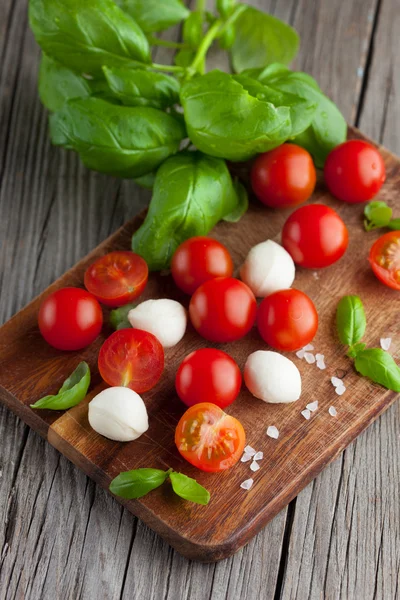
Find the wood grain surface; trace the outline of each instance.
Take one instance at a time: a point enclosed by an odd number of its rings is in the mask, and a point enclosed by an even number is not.
[[[0,410],[1,451],[0,456],[0,598],[64,599],[91,598],[190,599],[261,598],[308,599],[390,599],[398,597],[400,558],[400,510],[398,500],[400,489],[400,411],[397,403],[360,437],[257,536],[231,559],[207,566],[183,559],[142,523],[138,521],[7,410]],[[0,320],[7,319],[148,202],[149,195],[128,182],[121,182],[86,171],[72,155],[53,148],[48,143],[46,115],[37,98],[36,83],[38,52],[27,26],[25,0],[2,0],[0,26]],[[396,98],[400,81],[398,52],[399,8],[396,0],[366,1],[318,0],[307,2],[257,0],[251,2],[294,24],[303,38],[297,66],[312,73],[340,107],[348,120],[395,152],[400,153],[400,108]],[[213,64],[221,64],[221,55],[214,54]],[[167,59],[160,50],[156,60]]]

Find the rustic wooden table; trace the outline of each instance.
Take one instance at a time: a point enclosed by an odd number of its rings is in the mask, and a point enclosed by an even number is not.
[[[295,599],[393,600],[400,597],[400,404],[393,406],[289,505],[250,544],[229,560],[209,565],[193,563],[181,557],[6,409],[0,409],[0,599],[62,600],[131,598],[145,600]],[[0,322],[8,318],[149,201],[149,195],[131,184],[86,171],[73,155],[51,147],[47,135],[47,116],[37,97],[36,82],[39,51],[28,28],[26,0],[1,0],[0,50]],[[296,66],[311,73],[342,110],[349,122],[393,151],[400,154],[400,105],[395,101],[400,89],[398,42],[400,31],[400,5],[397,0],[256,0],[251,1],[294,25],[303,39]]]

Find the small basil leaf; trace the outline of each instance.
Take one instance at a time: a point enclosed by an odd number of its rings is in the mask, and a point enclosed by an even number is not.
[[[103,67],[103,71],[110,89],[115,96],[126,106],[149,106],[155,108],[164,109],[174,104],[179,102],[179,91],[180,87],[178,82],[175,78],[165,74],[142,70],[134,70],[121,67]]]
[[[183,32],[182,36],[183,42],[187,43],[191,47],[196,49],[199,45],[203,37],[203,13],[200,11],[193,11],[187,18],[184,23],[183,28]]]
[[[46,396],[30,406],[36,409],[65,410],[77,405],[83,400],[87,393],[90,383],[90,370],[88,364],[85,362],[81,362],[71,375],[65,380],[57,395],[52,395]]]
[[[358,354],[355,359],[355,368],[360,374],[385,387],[396,392],[400,392],[400,370],[391,355],[387,352],[379,348],[373,348],[364,350]]]
[[[187,18],[190,13],[181,0],[153,0],[117,0],[117,4],[125,11],[134,18],[144,32],[149,33],[163,31]]]
[[[221,49],[228,50],[232,47],[235,40],[235,31],[234,24],[230,24],[232,25],[227,26],[222,34],[218,39],[219,45]]]
[[[237,0],[216,0],[216,8],[219,14],[225,19],[232,13],[234,7],[237,3]]]
[[[391,220],[392,214],[392,210],[385,202],[381,201],[372,201],[367,204],[364,210],[364,214],[367,220],[365,223],[365,229],[368,231],[376,228],[388,226]]]
[[[52,0],[29,0],[29,13],[30,25],[37,42],[45,53],[66,66],[79,72],[100,73],[103,65],[131,65],[151,62],[150,49],[146,36],[133,19],[125,13],[111,0],[64,0],[59,2]]]
[[[236,37],[231,51],[233,68],[237,73],[249,68],[258,68],[276,62],[289,64],[297,54],[299,43],[299,37],[296,31],[291,27],[277,18],[249,6],[244,10],[235,23]]]
[[[181,140],[186,136],[184,127],[170,115],[150,107],[128,107],[115,105],[101,99],[93,97],[68,101],[61,110],[50,117],[50,132],[53,143],[77,151],[83,163],[89,168],[116,176],[130,178],[139,177],[153,171],[167,158],[178,151]]]
[[[222,219],[244,205],[244,199],[237,194],[225,161],[196,152],[184,152],[165,161],[157,171],[152,199],[144,223],[134,234],[132,240],[132,249],[146,260],[150,270],[160,270],[168,267],[175,250],[185,240],[196,235],[205,235]]]
[[[235,223],[238,222],[248,209],[248,193],[246,189],[239,181],[235,181],[234,186],[237,194],[238,200],[237,204],[233,211],[223,217],[223,220],[227,222],[231,222]]]
[[[39,72],[39,83],[38,81],[39,94],[41,101],[46,108],[51,111],[56,111],[60,109],[68,99],[80,97],[90,97],[92,90],[89,81],[81,75],[62,65],[44,54],[42,54]]]
[[[172,487],[176,494],[186,500],[203,505],[208,505],[210,498],[210,493],[194,479],[180,473],[173,472],[169,475]]]
[[[351,347],[347,353],[347,356],[354,358],[361,352],[365,349],[366,345],[365,343],[356,343]]]
[[[339,338],[342,344],[352,346],[361,340],[365,332],[366,326],[366,319],[363,305],[361,299],[357,296],[353,295],[343,296],[337,307],[336,317],[336,321]]]
[[[190,66],[194,59],[196,53],[194,50],[190,49],[183,48],[176,53],[174,57],[174,63],[178,66],[184,67],[185,68]]]
[[[144,496],[151,491],[161,486],[168,476],[168,471],[149,468],[141,468],[134,470],[120,473],[117,477],[112,480],[109,487],[110,491],[115,495],[127,499],[136,499]]]
[[[392,219],[388,224],[387,226],[392,230],[396,230],[396,231],[400,230],[400,218],[395,218],[397,219]]]
[[[127,318],[129,311],[138,305],[135,303],[130,303],[119,308],[115,309],[110,312],[109,320],[112,327],[116,330],[123,329],[132,327]]]
[[[140,186],[144,188],[149,190],[153,189],[155,181],[156,174],[156,170],[139,177],[132,179]]]

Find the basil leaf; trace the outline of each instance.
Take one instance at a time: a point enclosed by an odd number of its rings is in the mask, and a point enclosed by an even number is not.
[[[336,315],[336,321],[339,338],[342,344],[352,346],[361,340],[361,339],[365,333],[366,325],[366,319],[363,305],[361,299],[357,296],[353,295],[343,296],[338,305]]]
[[[391,219],[391,221],[387,225],[389,229],[397,231],[400,230],[400,218],[395,218],[397,219]]]
[[[88,364],[85,362],[81,362],[73,372],[64,382],[57,395],[50,395],[46,396],[30,406],[36,409],[65,410],[77,405],[83,400],[87,393],[90,383],[90,370]]]
[[[176,494],[186,500],[203,505],[208,505],[210,498],[210,493],[194,479],[180,473],[173,472],[169,475],[172,487]]]
[[[136,499],[144,496],[151,491],[161,486],[165,481],[169,473],[166,471],[149,468],[142,468],[120,473],[117,477],[112,480],[108,489],[115,495],[127,499]]]
[[[244,69],[262,67],[271,63],[278,62],[288,64],[293,60],[297,53],[299,45],[299,36],[293,28],[275,17],[267,14],[249,6],[238,18],[235,23],[235,40],[231,51],[233,68],[236,72],[240,72]]]
[[[120,7],[135,19],[144,32],[149,33],[161,31],[177,24],[188,17],[190,12],[184,5],[181,0],[153,0],[116,0]]]
[[[218,39],[219,45],[221,49],[228,50],[232,47],[235,40],[235,31],[234,24],[232,24],[226,27],[226,28]]]
[[[370,201],[366,206],[364,210],[364,216],[366,217],[366,221],[364,223],[366,231],[369,231],[373,229],[388,226],[391,220],[392,214],[392,210],[385,202],[381,201]]]
[[[357,343],[350,347],[350,348],[348,352],[347,351],[347,356],[354,358],[367,347],[365,343]]]
[[[168,267],[175,250],[185,240],[196,235],[205,235],[215,226],[218,221],[232,214],[239,205],[243,208],[244,199],[238,197],[225,161],[207,156],[199,152],[184,152],[165,161],[157,171],[152,199],[144,223],[134,234],[132,240],[132,249],[146,260],[150,270],[160,270]]]
[[[174,63],[178,66],[184,67],[185,68],[190,66],[194,59],[196,53],[194,50],[190,49],[183,48],[176,53],[174,57]]]
[[[54,58],[64,65],[80,72],[99,73],[103,65],[131,65],[151,62],[150,48],[146,37],[135,21],[125,13],[111,0],[29,0],[29,13],[30,25],[37,42],[46,54]]]
[[[103,67],[104,74],[110,89],[115,96],[126,106],[149,106],[155,108],[164,109],[179,102],[179,91],[180,87],[178,82],[175,78],[165,74],[142,70],[134,70],[122,67]]]
[[[153,189],[155,181],[156,174],[156,170],[139,177],[132,179],[140,186],[146,189]]]
[[[128,178],[139,177],[153,171],[168,157],[178,151],[181,139],[185,137],[184,127],[170,115],[150,107],[127,107],[114,105],[99,98],[90,98],[70,100],[61,110],[50,117],[50,132],[53,143],[77,151],[83,163],[89,168],[105,173]]]
[[[232,12],[234,7],[237,3],[237,0],[216,0],[216,8],[219,14],[225,19],[230,16]]]
[[[193,48],[197,48],[202,40],[203,36],[203,13],[200,11],[192,11],[187,18],[184,23],[182,37],[183,41]]]
[[[235,181],[234,184],[238,200],[236,207],[228,214],[223,217],[223,220],[227,222],[231,222],[235,223],[239,221],[243,215],[247,212],[249,202],[248,201],[248,193],[246,189],[239,181]]]
[[[110,323],[112,327],[116,330],[128,328],[131,328],[131,325],[127,318],[129,311],[138,305],[135,303],[131,303],[126,305],[125,305],[116,309],[111,310],[109,318]]]
[[[355,359],[355,368],[360,374],[385,387],[396,392],[400,392],[400,370],[391,355],[387,352],[379,348],[373,348],[364,350],[358,354]]]
[[[288,139],[292,132],[290,110],[287,106],[276,107],[269,102],[262,101],[255,97],[229,74],[214,70],[205,75],[194,78],[183,85],[180,96],[189,137],[195,146],[204,153],[234,161],[245,161],[257,154],[272,149]]]
[[[39,72],[39,83],[38,81],[39,94],[41,101],[46,108],[51,111],[56,111],[60,109],[67,100],[79,97],[89,97],[92,92],[89,81],[79,74],[67,68],[44,54],[42,54]]]

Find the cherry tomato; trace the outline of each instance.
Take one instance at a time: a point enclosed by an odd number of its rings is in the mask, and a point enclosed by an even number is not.
[[[103,256],[98,259],[91,265],[87,269],[84,276],[84,283],[87,290],[91,293],[101,302],[110,307],[119,307],[133,301],[137,297],[142,293],[146,285],[148,278],[148,269],[147,264],[143,258],[133,252],[127,251],[114,251]]]
[[[298,205],[304,202],[311,196],[316,184],[316,172],[311,155],[304,149],[294,144],[287,143],[258,156],[251,170],[251,182],[253,191],[261,202],[272,208],[284,208]]]
[[[348,247],[348,231],[340,216],[333,210],[325,205],[315,204],[301,207],[292,213],[285,223],[282,233],[282,243],[284,247],[291,255],[295,263],[303,267],[316,269],[326,267],[334,263],[342,257]]]
[[[97,300],[85,290],[78,288],[71,287],[60,289],[50,294],[41,304],[38,317],[38,323],[41,334],[50,345],[60,350],[79,350],[91,344],[97,337],[101,331],[103,320],[101,308]]]
[[[227,354],[220,350],[212,348],[203,348],[189,354],[182,362],[178,370],[175,383],[177,392],[181,400],[188,406],[207,401],[211,402],[223,409],[232,403],[238,395],[241,387],[242,378],[240,370],[235,361]]]
[[[162,345],[154,335],[143,330],[127,328],[116,331],[106,340],[100,349],[98,360],[99,372],[104,381],[111,386],[123,386],[128,387],[138,393],[146,392],[155,386],[161,377],[164,367],[164,351]]]
[[[189,312],[192,324],[199,334],[210,341],[223,343],[236,340],[246,335],[254,325],[257,308],[255,297],[249,287],[239,280],[232,278],[217,278],[208,281],[199,287],[191,298]]]
[[[330,192],[337,198],[349,203],[366,202],[375,196],[379,191],[386,178],[385,166],[382,157],[379,152],[374,146],[363,140],[350,140],[334,148],[328,156],[325,163],[324,170],[325,181]]]
[[[295,351],[310,343],[316,334],[318,326],[318,315],[312,300],[304,293],[295,289],[288,289],[273,293],[264,299],[259,307],[257,319],[257,324],[260,335],[267,344],[275,349],[283,351]]]
[[[373,271],[377,278],[383,283],[389,287],[396,290],[400,290],[400,231],[393,231],[385,234],[376,241],[371,248],[369,257],[369,261]]]
[[[230,277],[233,272],[233,263],[229,252],[225,246],[216,240],[205,236],[197,236],[189,239],[184,242],[178,247],[173,256],[171,265],[172,275],[177,286],[186,293],[192,295],[200,285],[209,280],[218,277]]]
[[[214,404],[205,402],[193,406],[186,411],[178,423],[175,434],[175,443],[181,455],[190,463],[203,471],[212,472],[222,471],[229,468],[238,462],[245,446],[245,433],[243,427],[239,421],[233,417],[228,415],[220,408]]]

